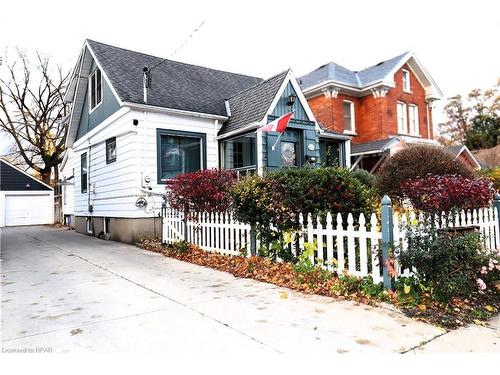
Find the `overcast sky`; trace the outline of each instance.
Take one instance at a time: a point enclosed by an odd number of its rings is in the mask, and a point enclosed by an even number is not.
[[[474,88],[491,87],[500,77],[500,2],[492,0],[456,1],[419,0],[410,2],[401,0],[351,1],[317,0],[289,1],[194,1],[190,0],[162,1],[122,1],[86,0],[81,2],[49,0],[42,1],[19,0],[2,2],[0,17],[0,52],[5,56],[6,48],[18,47],[51,55],[53,59],[69,70],[75,63],[85,38],[168,58],[203,20],[204,25],[172,59],[265,78],[290,67],[298,77],[332,60],[353,70],[359,70],[409,50],[413,50],[447,96],[467,92]]]

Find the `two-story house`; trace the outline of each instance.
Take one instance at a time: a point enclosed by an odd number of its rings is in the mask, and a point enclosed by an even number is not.
[[[424,143],[437,144],[434,138],[435,131],[432,119],[432,102],[442,98],[442,92],[430,75],[413,53],[408,52],[360,71],[353,71],[332,62],[324,65],[300,78],[299,81],[310,106],[318,122],[329,130],[352,136],[351,155],[351,168],[362,168],[374,172],[384,159],[396,152],[407,143]]]
[[[328,153],[330,160],[344,166],[350,166],[350,136],[323,128],[319,126],[296,79],[289,69],[268,79],[227,72],[165,59],[93,41],[87,40],[82,48],[64,99],[72,106],[66,143],[68,151],[63,167],[65,180],[74,196],[65,198],[68,203],[68,216],[73,210],[75,231],[95,235],[106,234],[110,239],[133,243],[143,237],[159,236],[161,232],[160,211],[168,181],[179,174],[207,168],[225,168],[235,170],[240,174],[261,173],[267,170],[317,164],[320,154]],[[291,111],[295,112],[285,132],[278,140],[279,133],[258,131],[262,126]]]

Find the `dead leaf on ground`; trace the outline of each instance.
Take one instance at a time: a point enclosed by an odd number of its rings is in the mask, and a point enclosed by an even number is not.
[[[84,331],[79,328],[75,329],[74,329],[70,331],[71,335],[73,336],[79,334],[83,332]]]

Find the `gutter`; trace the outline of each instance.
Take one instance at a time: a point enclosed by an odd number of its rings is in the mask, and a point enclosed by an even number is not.
[[[224,121],[229,119],[229,117],[225,116],[218,115],[206,113],[175,109],[144,104],[129,102],[124,102],[123,105],[131,108],[143,111],[147,111],[148,110],[161,112],[166,113],[178,114],[183,115],[212,119],[224,120]]]

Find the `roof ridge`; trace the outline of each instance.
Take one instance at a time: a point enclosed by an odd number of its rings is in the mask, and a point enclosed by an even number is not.
[[[291,69],[286,69],[288,70],[283,71],[258,83],[252,86],[248,87],[248,88],[233,95],[225,99],[226,100],[232,99],[233,98],[246,92],[255,88],[256,87],[268,82],[269,81],[285,73],[288,74],[288,73],[290,70]]]
[[[232,72],[220,69],[212,68],[200,65],[173,60],[141,52],[126,48],[120,47],[113,45],[93,40],[87,38],[86,41],[99,44],[105,46],[114,48],[142,55],[144,56],[166,61],[178,64],[187,65],[200,68],[236,75],[244,77],[263,79],[260,77],[252,76],[240,73]]]
[[[391,60],[397,59],[401,59],[402,58],[406,55],[411,54],[411,51],[407,51],[403,53],[392,57],[375,64],[369,66],[363,69],[362,69],[357,73],[362,72],[363,72],[374,67],[378,66]]]

